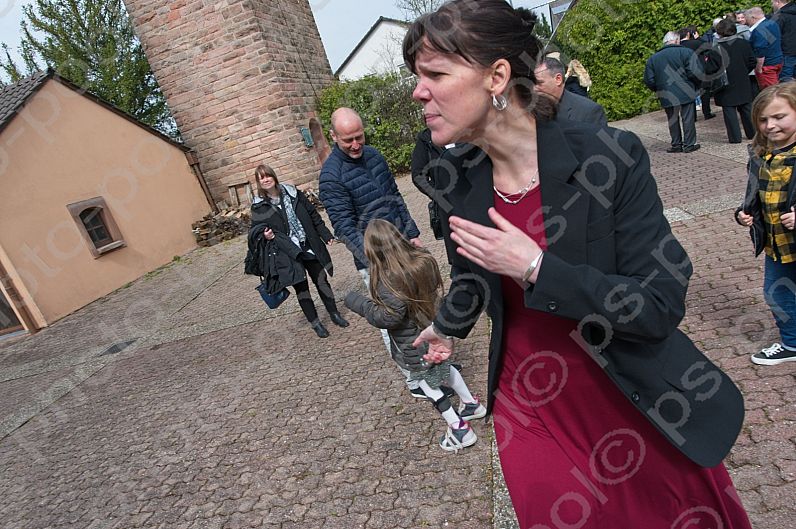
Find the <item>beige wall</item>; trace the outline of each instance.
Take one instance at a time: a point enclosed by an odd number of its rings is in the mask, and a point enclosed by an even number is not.
[[[10,276],[19,278],[15,285],[26,302],[35,306],[32,312],[50,323],[160,266],[195,247],[190,225],[211,210],[181,150],[58,82],[49,79],[0,135],[0,246],[4,251]],[[67,204],[103,196],[127,246],[93,258],[68,210]]]

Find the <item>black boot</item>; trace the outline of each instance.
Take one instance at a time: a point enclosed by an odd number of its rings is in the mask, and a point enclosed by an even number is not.
[[[329,332],[328,331],[319,320],[314,320],[316,321],[311,322],[311,326],[317,335],[321,338],[325,338],[329,336]]]
[[[339,312],[330,312],[329,314],[332,322],[336,325],[343,328],[349,326],[349,322],[343,318]]]

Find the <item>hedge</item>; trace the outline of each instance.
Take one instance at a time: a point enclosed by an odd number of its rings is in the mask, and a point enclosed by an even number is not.
[[[319,97],[317,106],[319,117],[326,131],[330,130],[330,116],[335,109],[342,106],[350,107],[357,111],[363,119],[367,143],[379,150],[385,157],[393,172],[404,172],[409,170],[412,152],[414,148],[416,134],[424,127],[421,106],[410,97],[416,83],[412,77],[404,77],[398,74],[372,75],[353,81],[337,82],[324,90]]]
[[[689,2],[678,0],[582,0],[563,17],[554,39],[554,45],[561,49],[563,58],[576,58],[587,68],[593,81],[590,96],[603,106],[610,120],[625,119],[660,107],[654,95],[643,83],[643,74],[646,60],[662,46],[662,38],[667,31],[675,31],[693,23],[702,33],[710,28],[713,20],[729,12],[750,7],[751,3],[722,0],[701,0]]]

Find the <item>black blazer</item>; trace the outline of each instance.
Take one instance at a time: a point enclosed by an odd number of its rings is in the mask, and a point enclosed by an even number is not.
[[[562,128],[556,123],[537,122],[541,195],[545,209],[545,232],[549,246],[539,271],[537,283],[526,290],[525,306],[581,322],[582,346],[603,368],[606,375],[670,442],[696,463],[708,467],[720,463],[732,446],[742,425],[744,412],[742,396],[731,380],[701,353],[677,327],[685,313],[685,297],[692,266],[684,250],[672,234],[662,208],[646,150],[636,136],[628,132],[579,124]],[[488,410],[493,408],[501,367],[503,324],[503,303],[499,276],[483,269],[456,253],[445,221],[447,255],[452,264],[453,281],[434,322],[444,334],[465,338],[485,307],[492,320],[488,383]],[[484,225],[493,226],[486,213],[493,204],[491,160],[477,148],[450,149],[443,156],[454,170],[438,170],[439,189],[451,188],[444,196],[446,218],[454,214]]]
[[[564,90],[558,104],[558,108],[556,121],[563,125],[562,121],[566,120],[586,123],[590,123],[596,125],[607,125],[607,119],[603,107],[587,97],[581,96],[568,90]]]

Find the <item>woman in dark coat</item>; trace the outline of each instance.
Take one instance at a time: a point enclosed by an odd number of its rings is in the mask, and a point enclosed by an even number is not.
[[[726,69],[728,84],[725,88],[715,94],[715,102],[723,108],[723,115],[729,143],[738,143],[742,141],[738,119],[739,114],[746,138],[751,140],[756,132],[751,117],[751,103],[754,98],[752,87],[749,82],[748,73],[754,68],[755,58],[751,45],[744,39],[736,34],[736,25],[730,20],[724,19],[716,25],[716,30],[720,37],[718,43]]]
[[[333,292],[327,278],[327,273],[332,276],[333,270],[331,258],[326,246],[332,244],[334,239],[315,208],[303,193],[292,185],[280,184],[274,170],[269,166],[262,164],[256,168],[255,177],[258,190],[258,195],[251,207],[252,225],[249,238],[250,244],[256,243],[258,237],[263,237],[267,240],[273,240],[277,234],[287,235],[300,251],[297,258],[315,285],[333,323],[341,327],[348,327],[348,323],[340,314],[337,308]],[[302,311],[318,336],[324,338],[329,336],[328,331],[320,321],[309,291],[307,277],[302,281],[293,285]]]
[[[537,16],[525,8],[514,8],[503,0],[452,0],[412,23],[404,40],[404,63],[418,77],[413,96],[420,104],[434,144],[468,143],[446,151],[433,177],[450,206],[442,209],[454,251],[448,254],[453,280],[432,324],[420,333],[413,346],[428,344],[427,362],[447,361],[454,349],[454,337],[466,338],[485,308],[490,317],[491,336],[488,357],[488,411],[494,413],[495,438],[507,486],[521,527],[630,528],[680,528],[699,523],[698,516],[707,512],[713,527],[752,529],[722,462],[743,426],[743,400],[733,382],[704,356],[677,327],[683,318],[691,263],[664,216],[646,149],[633,133],[582,123],[553,122],[554,102],[535,93],[535,63],[543,45],[532,33]],[[693,382],[702,376],[715,382],[712,388]]]

